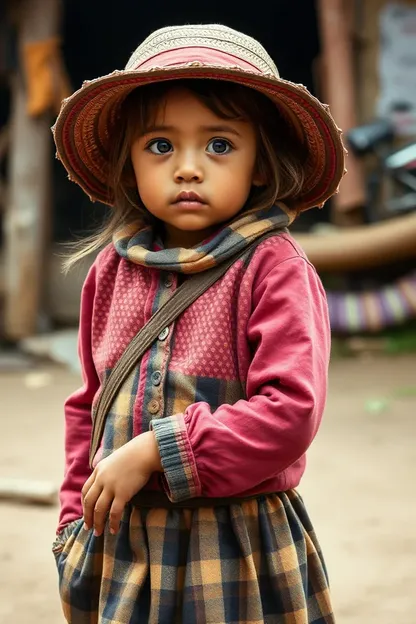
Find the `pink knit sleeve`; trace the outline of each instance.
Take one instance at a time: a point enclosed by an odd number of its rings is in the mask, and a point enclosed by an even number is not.
[[[251,314],[248,321],[246,338],[252,355],[246,382],[247,399],[239,401],[233,405],[224,404],[213,413],[207,403],[194,403],[183,414],[152,421],[162,460],[166,490],[172,500],[179,501],[193,496],[228,497],[255,489],[261,484],[268,482],[302,457],[314,438],[321,420],[326,398],[330,337],[326,300],[322,285],[314,269],[303,256],[297,255],[276,264],[270,263],[270,269],[253,288]]]
[[[65,401],[65,470],[64,479],[60,491],[60,500],[61,506],[58,530],[59,533],[69,523],[82,516],[81,493],[82,487],[91,473],[89,466],[89,448],[92,424],[91,415],[92,402],[99,387],[99,380],[94,365],[91,350],[92,317],[95,292],[96,274],[96,265],[94,264],[88,274],[84,284],[81,296],[80,324],[78,345],[84,385]]]

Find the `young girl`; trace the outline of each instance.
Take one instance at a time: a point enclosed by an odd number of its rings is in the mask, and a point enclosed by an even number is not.
[[[58,533],[54,546],[65,618],[72,623],[300,624],[334,622],[322,554],[300,496],[295,490],[305,469],[305,453],[318,429],[325,403],[330,340],[325,294],[317,274],[285,228],[301,211],[323,204],[336,190],[344,172],[344,147],[328,110],[303,87],[280,79],[273,61],[256,41],[225,26],[189,26],[159,29],[137,48],[125,69],[87,83],[64,103],[54,130],[58,153],[70,176],[92,198],[113,206],[110,223],[72,261],[112,240],[99,254],[88,274],[82,293],[79,347],[85,385],[66,401],[66,465]],[[102,439],[90,467],[89,456],[94,408],[113,369],[136,334],[185,282],[236,257],[227,272],[161,333],[128,375],[106,414]]]

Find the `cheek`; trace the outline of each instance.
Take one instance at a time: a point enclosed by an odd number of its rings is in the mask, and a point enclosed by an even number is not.
[[[235,187],[239,187],[241,193],[244,193],[251,188],[253,181],[254,174],[255,168],[255,160],[247,155],[243,155],[235,164],[231,173],[230,178],[231,184]]]
[[[158,199],[162,196],[160,189],[161,185],[159,180],[159,183],[150,176],[145,176],[143,171],[137,180],[137,185],[138,191],[142,201],[146,206],[158,204],[159,203]]]
[[[254,146],[249,144],[246,149],[241,150],[234,164],[236,170],[239,176],[246,178],[251,181],[254,172],[257,155],[257,151]]]
[[[131,152],[131,160],[136,180],[138,186],[142,186],[145,187],[148,182],[149,178],[153,178],[154,174],[154,168],[148,154],[144,152],[143,147],[139,145],[133,145]]]
[[[160,187],[160,173],[156,172],[154,167],[149,166],[149,165],[145,158],[141,162],[137,161],[133,164],[137,186],[140,194],[144,200],[148,193],[157,194],[157,191]],[[157,182],[159,179],[159,185]]]

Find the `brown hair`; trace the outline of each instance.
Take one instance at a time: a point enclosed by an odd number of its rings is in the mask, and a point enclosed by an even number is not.
[[[253,187],[244,210],[269,208],[278,200],[284,201],[290,210],[297,216],[296,199],[301,192],[304,181],[304,166],[306,151],[272,101],[257,91],[235,83],[215,80],[186,79],[158,83],[138,88],[131,92],[122,103],[114,126],[110,145],[108,185],[114,197],[114,205],[110,217],[99,232],[70,246],[73,252],[64,263],[65,269],[69,269],[74,263],[109,242],[114,232],[125,224],[142,218],[144,224],[154,223],[154,219],[141,202],[130,157],[132,142],[154,122],[159,106],[163,104],[169,91],[173,88],[180,87],[191,90],[202,103],[220,118],[250,121],[256,127],[258,143],[256,173],[259,179],[267,181],[263,186]]]

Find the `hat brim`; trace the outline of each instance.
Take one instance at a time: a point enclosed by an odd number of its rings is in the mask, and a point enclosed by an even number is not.
[[[116,118],[119,106],[128,94],[138,87],[158,82],[179,79],[214,79],[234,82],[261,92],[273,101],[304,144],[307,154],[305,164],[305,179],[302,195],[295,201],[300,212],[322,204],[337,191],[345,170],[345,149],[342,142],[341,131],[336,125],[329,111],[329,107],[310,94],[306,87],[278,78],[232,67],[205,65],[198,62],[180,66],[148,70],[116,71],[106,76],[85,82],[81,88],[64,101],[53,131],[57,149],[57,155],[67,170],[71,180],[76,182],[92,200],[113,206],[114,197],[108,183],[109,164],[108,155],[111,130]]]

